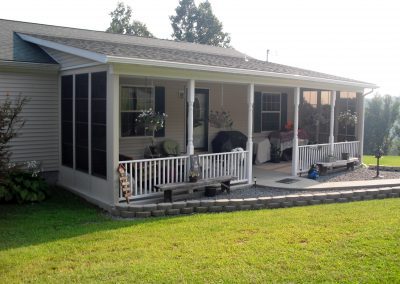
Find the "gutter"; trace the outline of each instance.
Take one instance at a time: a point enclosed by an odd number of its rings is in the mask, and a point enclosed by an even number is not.
[[[364,97],[365,97],[370,94],[374,92],[375,88],[370,88],[372,89],[368,92],[362,95]]]

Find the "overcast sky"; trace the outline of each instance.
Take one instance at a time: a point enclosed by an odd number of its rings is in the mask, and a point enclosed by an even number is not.
[[[224,31],[231,33],[233,47],[253,57],[266,60],[266,49],[270,50],[270,61],[314,70],[374,83],[382,87],[379,92],[400,96],[400,21],[398,1],[344,0],[325,1],[297,0],[270,0],[210,0],[214,12],[224,26]],[[108,27],[110,20],[109,12],[115,9],[118,0],[66,0],[62,1],[50,0],[13,0],[1,2],[0,18],[97,30],[104,30]],[[170,39],[172,32],[169,16],[173,14],[179,0],[128,0],[123,1],[133,8],[134,18],[145,23],[156,37]]]

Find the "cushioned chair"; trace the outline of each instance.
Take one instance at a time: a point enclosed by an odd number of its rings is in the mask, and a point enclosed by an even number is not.
[[[160,146],[162,154],[165,156],[178,156],[180,153],[179,145],[176,141],[169,139],[167,139],[163,141]]]

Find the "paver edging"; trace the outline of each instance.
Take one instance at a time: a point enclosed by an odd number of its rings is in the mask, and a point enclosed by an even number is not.
[[[220,199],[220,201],[212,199],[196,200],[183,201],[170,203],[149,204],[141,205],[119,205],[112,207],[110,211],[111,215],[126,218],[146,218],[151,216],[156,217],[176,215],[185,215],[190,214],[211,212],[215,213],[222,212],[230,212],[238,210],[243,210],[272,209],[286,207],[302,206],[348,202],[355,201],[390,198],[400,198],[400,186],[396,187],[386,187],[370,189],[363,189],[307,194],[294,194],[270,197],[248,198],[240,199],[236,198],[232,199]]]

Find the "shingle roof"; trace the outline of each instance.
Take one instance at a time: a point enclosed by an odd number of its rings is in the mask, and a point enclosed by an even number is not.
[[[72,38],[30,34],[30,36],[68,46],[86,50],[109,56],[157,60],[213,66],[252,70],[272,72],[276,73],[296,75],[358,83],[366,83],[364,82],[314,71],[254,59],[243,54],[240,56],[232,56],[222,55],[196,51],[181,50],[158,46],[148,46],[137,44],[129,44],[117,42],[100,41]]]
[[[134,36],[115,34],[97,31],[55,26],[5,20],[0,19],[0,24],[2,31],[0,29],[0,42],[2,49],[0,49],[0,58],[11,60],[12,48],[12,42],[7,42],[3,35],[15,32],[32,36],[41,39],[97,53],[108,56],[112,56],[139,59],[147,59],[163,61],[231,68],[238,69],[271,72],[279,74],[295,75],[316,78],[335,80],[357,84],[374,85],[369,83],[309,70],[258,60],[250,57],[232,48],[224,48],[199,44],[159,39],[138,37]]]

